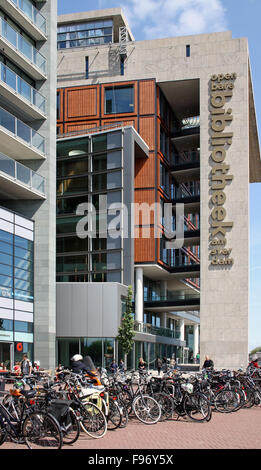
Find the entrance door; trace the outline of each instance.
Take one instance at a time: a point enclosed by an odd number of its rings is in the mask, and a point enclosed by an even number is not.
[[[12,369],[13,363],[13,344],[11,343],[6,343],[0,342],[0,361],[1,365],[3,363],[5,367],[9,370]]]

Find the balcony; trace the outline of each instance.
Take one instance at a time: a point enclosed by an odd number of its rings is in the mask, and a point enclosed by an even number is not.
[[[4,197],[15,199],[45,199],[45,179],[40,175],[29,168],[14,160],[1,153],[0,154],[0,177],[1,197],[6,196]]]
[[[192,116],[194,117],[190,117],[182,119],[177,129],[176,128],[172,134],[171,139],[176,139],[183,138],[189,136],[196,135],[200,133],[200,117],[198,116]]]
[[[197,307],[200,303],[200,292],[197,292],[191,289],[192,290],[174,291],[168,291],[165,295],[161,294],[157,294],[154,292],[144,297],[144,307],[150,309],[173,309],[176,307],[183,308],[190,307],[188,308]]]
[[[42,41],[46,39],[47,27],[46,20],[40,12],[33,4],[31,0],[2,0],[1,5],[7,13],[8,13],[36,40]]]
[[[35,89],[8,67],[2,63],[0,63],[0,90],[1,94],[7,98],[11,102],[22,111],[26,113],[33,119],[45,119],[46,102],[45,98]]]
[[[191,250],[185,247],[178,249],[168,249],[163,246],[161,250],[161,261],[167,266],[170,273],[174,273],[179,274],[186,277],[195,277],[195,275],[200,273],[200,260],[198,256],[194,254]]]
[[[153,335],[158,336],[175,339],[179,339],[180,337],[180,332],[176,330],[172,330],[172,329],[154,326],[153,325],[135,321],[134,324],[134,331],[140,333]]]
[[[45,138],[42,136],[32,128],[8,112],[4,109],[0,107],[0,132],[1,150],[10,157],[21,160],[26,159],[41,159],[45,158]]]
[[[171,169],[171,173],[178,179],[186,177],[187,181],[189,179],[189,175],[199,173],[200,163],[200,150],[187,150],[180,152],[172,154]]]
[[[7,56],[23,69],[36,80],[42,80],[46,79],[46,73],[47,65],[46,60],[42,54],[29,42],[20,34],[14,29],[2,18],[0,18],[0,47],[4,49]]]
[[[191,182],[182,183],[177,186],[172,184],[171,189],[171,196],[172,202],[176,204],[178,203],[182,203],[185,205],[183,210],[187,213],[192,212],[199,212],[200,200],[200,181],[189,181]]]

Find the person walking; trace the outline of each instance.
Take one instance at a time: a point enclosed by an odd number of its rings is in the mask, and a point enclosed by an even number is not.
[[[157,356],[156,363],[156,367],[158,371],[158,375],[160,375],[162,366],[162,361],[159,356],[158,358]]]

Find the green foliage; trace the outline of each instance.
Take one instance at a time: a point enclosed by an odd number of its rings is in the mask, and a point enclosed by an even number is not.
[[[132,349],[134,342],[135,331],[134,330],[134,321],[132,313],[132,286],[128,286],[128,293],[126,306],[126,310],[123,317],[121,322],[121,326],[119,327],[117,339],[122,348],[123,352],[127,355]]]
[[[260,346],[258,347],[257,347],[251,351],[250,352],[251,355],[257,353],[257,352],[261,352],[261,346]]]

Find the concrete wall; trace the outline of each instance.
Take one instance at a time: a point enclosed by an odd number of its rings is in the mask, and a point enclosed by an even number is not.
[[[57,337],[71,337],[82,338],[86,337],[91,338],[109,337],[109,338],[117,336],[121,318],[121,295],[127,296],[127,288],[121,284],[115,283],[57,283]]]

